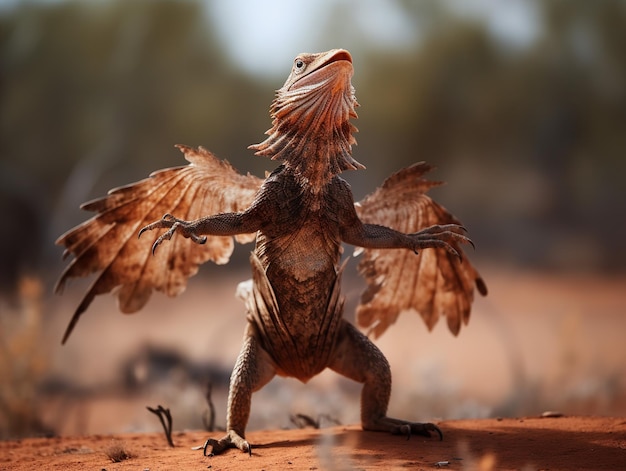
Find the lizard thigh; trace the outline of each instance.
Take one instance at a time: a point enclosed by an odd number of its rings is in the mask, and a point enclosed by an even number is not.
[[[275,376],[276,372],[274,363],[268,353],[264,350],[259,341],[257,328],[254,324],[248,323],[244,336],[243,345],[230,378],[227,417],[227,430],[233,430],[243,437],[250,413],[252,393],[259,390]]]
[[[365,428],[371,423],[386,415],[391,391],[391,373],[389,363],[376,345],[347,321],[343,321],[339,336],[329,368],[340,374],[363,384],[361,396],[361,417],[362,423]]]

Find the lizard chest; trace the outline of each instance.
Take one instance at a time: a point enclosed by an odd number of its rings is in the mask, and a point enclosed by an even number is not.
[[[342,316],[340,297],[339,261],[341,253],[341,243],[338,224],[326,201],[312,205],[312,198],[287,198],[279,201],[268,216],[268,223],[259,231],[253,260],[254,300],[251,311],[253,320],[258,326],[264,347],[273,358],[282,374],[295,377],[305,381],[325,368],[336,341]]]
[[[261,344],[273,359],[276,365],[278,374],[297,378],[305,382],[327,367],[338,336],[342,320],[343,304],[340,294],[340,272],[333,270],[333,276],[311,277],[303,283],[272,283],[265,268],[254,252],[251,257],[253,276],[253,288],[246,302],[250,319],[258,328]],[[330,280],[330,286],[325,285]],[[295,289],[290,292],[289,287]]]

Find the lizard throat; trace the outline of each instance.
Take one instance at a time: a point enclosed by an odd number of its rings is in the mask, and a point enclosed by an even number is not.
[[[278,90],[277,95],[271,106],[272,128],[266,132],[269,137],[261,143],[249,147],[258,155],[268,156],[273,160],[281,160],[304,180],[314,186],[325,183],[334,176],[346,170],[360,169],[365,168],[351,156],[351,146],[357,143],[352,133],[357,131],[349,120],[357,117],[355,109],[358,105],[349,78],[341,76],[326,76],[320,81],[296,88]]]

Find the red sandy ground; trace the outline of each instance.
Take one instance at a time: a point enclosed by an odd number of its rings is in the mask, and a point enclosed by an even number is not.
[[[343,426],[319,430],[256,431],[248,434],[249,441],[254,444],[252,457],[233,449],[220,456],[206,457],[190,448],[205,441],[208,433],[195,431],[174,433],[175,448],[168,447],[163,434],[139,434],[97,435],[80,437],[36,438],[0,442],[0,469],[13,470],[59,469],[68,470],[152,470],[195,469],[228,470],[253,469],[263,470],[278,469],[309,470],[342,469],[426,469],[501,470],[571,470],[575,469],[606,470],[626,469],[626,418],[588,417],[562,417],[554,418],[494,419],[443,421],[438,424],[444,432],[444,441],[413,436],[408,441],[402,437],[362,431],[356,426]],[[114,464],[106,455],[113,447],[121,447],[133,456],[129,459]]]
[[[29,400],[25,393],[6,395],[62,438],[0,441],[0,470],[66,469],[70,470],[277,469],[435,469],[438,462],[442,469],[485,470],[626,469],[626,386],[624,374],[626,315],[625,277],[542,274],[484,270],[491,292],[487,299],[477,299],[470,324],[456,339],[447,332],[443,321],[429,334],[416,314],[405,314],[377,343],[392,365],[394,384],[389,415],[417,421],[433,417],[478,419],[437,421],[444,433],[444,441],[361,432],[357,426],[299,430],[281,430],[290,414],[301,413],[314,417],[326,414],[346,424],[358,422],[360,387],[326,372],[306,385],[278,378],[254,395],[248,437],[254,446],[252,457],[234,450],[211,459],[190,449],[207,439],[207,432],[180,432],[201,429],[200,414],[206,405],[202,385],[193,385],[177,370],[130,395],[123,389],[119,366],[144,345],[174,347],[192,361],[204,361],[230,370],[239,350],[245,321],[242,304],[232,294],[240,276],[207,276],[191,286],[185,295],[175,299],[156,298],[137,316],[119,316],[111,298],[96,301],[66,346],[58,344],[66,324],[78,301],[74,295],[47,299],[42,305],[42,336],[30,339],[34,377],[46,373],[81,387],[82,395],[65,392]],[[161,404],[173,411],[176,448],[169,448],[156,418],[144,408]],[[218,425],[223,425],[226,408],[226,387],[213,389]],[[123,447],[133,458],[115,464],[106,456],[112,447]],[[22,365],[29,358],[22,347],[5,365]],[[536,418],[544,410],[557,410],[567,415],[560,418]],[[361,291],[348,284],[344,293],[353,301]],[[487,416],[532,417],[524,419],[479,419]],[[1,380],[0,392],[7,388],[7,381]]]

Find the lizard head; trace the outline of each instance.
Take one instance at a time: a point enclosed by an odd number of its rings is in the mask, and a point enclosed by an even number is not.
[[[347,50],[339,49],[334,49],[324,53],[303,53],[298,55],[294,60],[291,72],[281,90],[284,91],[299,89],[309,86],[315,87],[319,87],[327,81],[332,83],[338,91],[351,87],[350,80],[353,74],[352,59],[350,54]]]
[[[285,83],[277,92],[271,107],[272,128],[265,133],[269,136],[264,142],[249,147],[258,155],[264,155],[276,160],[283,160],[305,178],[317,183],[321,183],[344,170],[365,168],[351,157],[351,146],[357,142],[352,135],[356,130],[349,120],[357,117],[355,110],[357,103],[351,81],[353,73],[352,58],[348,50],[335,49],[322,53],[300,53],[294,60],[291,71]]]

